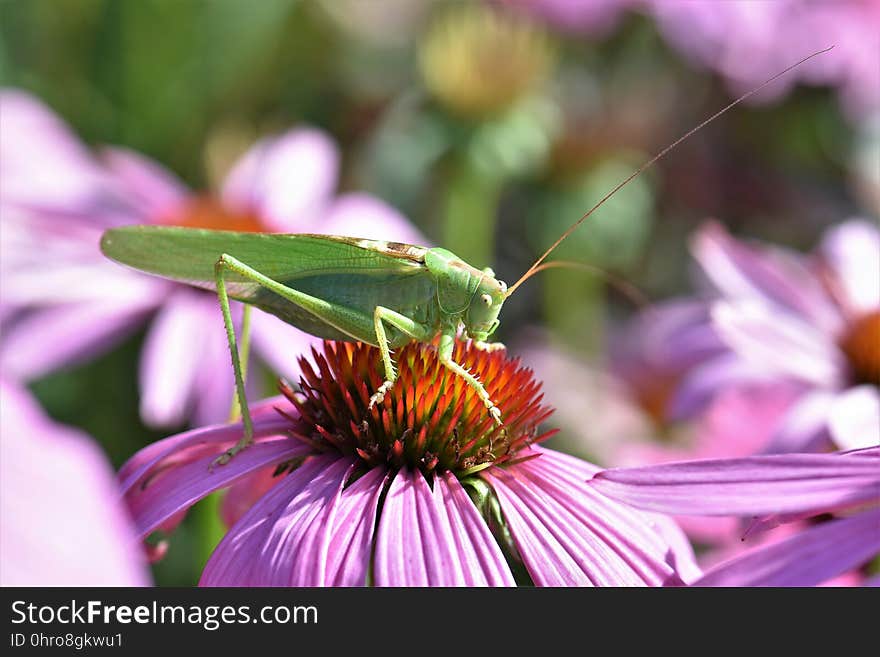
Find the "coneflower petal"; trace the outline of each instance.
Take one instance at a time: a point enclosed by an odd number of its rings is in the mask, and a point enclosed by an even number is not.
[[[687,538],[675,522],[668,518],[634,509],[598,494],[585,483],[583,474],[595,469],[592,465],[552,450],[536,448],[542,456],[517,466],[539,487],[548,492],[572,513],[617,551],[620,555],[645,582],[656,584],[681,584],[676,574],[694,577],[699,574],[694,555]]]
[[[850,517],[836,520],[818,525],[789,538],[762,548],[757,548],[708,570],[703,577],[693,582],[693,586],[814,586],[861,565],[880,552],[880,509],[873,509]]]
[[[332,499],[338,494],[351,470],[352,459],[334,454],[311,457],[312,465],[322,464],[320,471],[309,478],[308,485],[302,488],[284,505],[280,505],[273,518],[258,557],[260,565],[254,572],[254,585],[262,586],[318,585],[326,568],[326,552],[320,550],[320,541],[314,542],[315,529],[329,520],[326,516]],[[301,569],[305,563],[312,570],[310,578]],[[287,478],[302,479],[296,471]]]
[[[362,586],[366,584],[372,555],[372,548],[380,498],[385,486],[388,473],[384,467],[375,467],[345,489],[333,502],[336,507],[332,523],[324,528],[326,556],[326,570],[323,580],[323,585],[332,586]]]
[[[125,496],[140,536],[146,536],[174,515],[184,511],[197,501],[214,491],[228,486],[242,477],[274,463],[280,463],[303,453],[303,447],[299,443],[285,438],[256,444],[239,454],[229,463],[223,466],[211,467],[217,456],[216,452],[187,463],[158,472],[153,479],[148,479],[140,486],[129,489]]]
[[[491,468],[483,474],[498,496],[504,516],[525,565],[536,584],[550,586],[573,585],[610,585],[681,584],[671,565],[676,560],[668,555],[669,547],[649,517],[629,510],[589,490],[581,478],[584,470],[564,461],[557,467],[552,450],[541,450],[541,456],[506,468]]]
[[[299,493],[308,487],[311,482],[327,465],[327,456],[306,460],[301,466],[287,476],[254,504],[248,512],[231,528],[218,545],[207,562],[200,581],[200,586],[253,586],[260,575],[257,569],[262,567],[261,556],[270,531],[282,512]]]
[[[664,513],[684,515],[764,515],[799,513],[811,510],[823,511],[880,499],[880,448],[872,448],[860,453],[769,455],[736,459],[708,459],[634,468],[606,470],[595,475],[590,484],[605,495],[643,509]]]
[[[420,471],[405,468],[399,471],[392,482],[385,500],[378,527],[374,565],[375,583],[380,586],[460,586],[513,584],[512,574],[503,572],[506,566],[497,543],[488,531],[480,531],[476,528],[483,522],[469,499],[453,477],[435,478],[433,491]],[[490,563],[490,571],[484,572],[484,563]]]
[[[121,490],[126,491],[132,487],[164,460],[173,457],[173,462],[178,463],[196,458],[200,455],[211,453],[218,455],[222,450],[221,445],[235,443],[241,438],[243,431],[241,422],[234,424],[219,424],[192,430],[154,442],[140,450],[121,467],[118,474]],[[291,427],[290,421],[280,416],[273,407],[278,404],[286,404],[286,400],[282,397],[266,400],[256,405],[252,410],[252,417],[254,421],[254,434],[257,439],[265,437],[285,434]]]

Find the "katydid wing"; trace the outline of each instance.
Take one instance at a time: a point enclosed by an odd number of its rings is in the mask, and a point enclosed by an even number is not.
[[[683,141],[735,105],[753,95],[800,64],[831,49],[827,48],[809,55],[738,98],[675,141],[618,184],[560,236],[509,290],[489,269],[477,270],[446,250],[337,236],[255,234],[153,226],[136,226],[109,230],[102,239],[102,251],[113,259],[146,272],[216,290],[221,303],[245,427],[245,438],[218,461],[223,462],[252,442],[252,432],[228,300],[229,296],[260,308],[314,335],[331,339],[358,340],[379,346],[387,379],[372,397],[370,405],[380,402],[397,377],[389,351],[411,339],[426,341],[440,335],[439,360],[475,389],[499,425],[501,414],[480,382],[450,357],[455,336],[460,327],[479,343],[484,343],[495,329],[503,300],[528,278],[548,265],[542,263],[553,250],[615,193]]]

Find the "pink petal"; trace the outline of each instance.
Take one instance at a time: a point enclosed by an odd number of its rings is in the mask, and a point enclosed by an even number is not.
[[[385,202],[363,193],[349,193],[341,196],[333,203],[321,224],[320,233],[359,237],[369,239],[393,241],[417,245],[429,245],[428,241],[420,231],[400,213]]]
[[[326,544],[322,540],[327,524],[332,524],[333,500],[339,495],[353,468],[352,459],[335,455],[327,455],[313,458],[324,463],[322,468],[297,495],[293,497],[273,515],[273,519],[261,548],[258,567],[254,570],[254,584],[258,586],[322,585],[327,560]]]
[[[153,223],[164,214],[170,212],[190,195],[189,190],[170,172],[156,162],[132,150],[119,147],[105,147],[101,153],[106,166],[124,188],[128,199],[135,204],[144,218],[143,223]]]
[[[833,387],[842,381],[845,364],[842,354],[830,335],[825,333],[793,316],[759,303],[749,302],[728,303],[719,301],[712,308],[713,321],[722,339],[744,359],[764,368],[768,373],[788,376],[822,386]]]
[[[870,501],[880,497],[880,468],[875,457],[832,454],[793,454],[789,455],[769,455],[735,459],[707,459],[635,468],[606,470],[596,474],[589,484],[607,496],[637,507],[662,513],[689,515],[764,515],[802,512],[811,510],[820,513],[825,510]]]
[[[553,450],[541,450],[542,456],[504,468],[491,468],[480,474],[492,487],[498,497],[504,517],[521,557],[535,584],[542,586],[593,585],[617,586],[674,583],[681,582],[669,562],[676,560],[658,531],[653,530],[648,517],[593,493],[583,482],[582,473],[571,472],[571,462],[560,459],[562,466],[558,468]]]
[[[309,354],[312,347],[320,348],[321,340],[287,324],[275,316],[255,310],[251,315],[252,343],[254,353],[267,363],[272,373],[279,377],[294,381],[298,380],[300,372],[297,360],[300,355]]]
[[[692,583],[696,586],[776,586],[814,586],[861,565],[877,555],[880,550],[880,509],[874,509],[846,518],[820,524],[789,538],[762,548],[757,548],[708,570],[703,577]]]
[[[149,330],[142,350],[139,377],[141,396],[141,415],[146,423],[153,426],[172,426],[183,422],[198,392],[197,378],[203,368],[211,371],[211,376],[231,378],[231,365],[212,362],[205,358],[206,343],[219,342],[221,346],[227,344],[218,306],[213,296],[179,286],[166,300]],[[224,400],[227,412],[232,401],[230,397]]]
[[[840,286],[840,290],[834,290],[841,294],[848,311],[855,314],[874,311],[880,307],[880,232],[875,224],[865,220],[857,219],[848,221],[831,229],[825,234],[820,249],[821,255],[825,258]]]
[[[131,521],[118,501],[118,492],[110,465],[95,443],[81,432],[53,423],[25,391],[7,382],[0,384],[0,449],[2,453],[0,460],[0,517],[0,580],[3,586],[145,586],[150,580]]]
[[[334,456],[321,455],[306,459],[299,468],[287,475],[252,507],[229,531],[212,554],[202,574],[199,586],[254,586],[266,579],[262,570],[268,563],[265,547],[266,542],[281,516],[297,496],[308,490],[313,480],[338,459]],[[288,564],[288,576],[293,564]]]
[[[836,398],[831,407],[828,418],[832,439],[841,450],[852,450],[880,445],[880,394],[874,385],[861,385],[847,391]]]
[[[17,90],[5,90],[0,93],[0,168],[3,172],[3,184],[0,190],[0,201],[20,206],[67,213],[95,206],[98,197],[109,192],[112,183],[71,130],[47,107],[35,97]]]
[[[797,256],[777,248],[765,247],[758,249],[732,238],[721,224],[710,221],[698,231],[692,243],[692,251],[704,272],[728,300],[743,300],[781,307],[826,329],[835,327],[839,319],[823,289]]]
[[[397,473],[386,496],[378,525],[374,563],[374,578],[377,586],[465,586],[514,584],[497,544],[474,506],[458,483],[436,477],[433,491],[420,472],[406,469]]]
[[[273,466],[256,472],[241,479],[228,488],[222,500],[219,511],[222,521],[229,527],[233,526],[253,505],[282,479],[274,474],[277,468]]]
[[[321,584],[331,586],[360,586],[366,583],[368,577],[380,498],[387,484],[387,473],[384,468],[378,467],[371,470],[345,489],[334,501],[333,521],[325,527],[326,571]]]
[[[111,348],[124,338],[142,322],[152,307],[148,305],[140,305],[110,301],[104,302],[82,303],[51,307],[31,313],[5,327],[0,352],[0,365],[6,376],[23,380],[33,380],[59,368],[82,362]]]
[[[822,390],[812,390],[803,394],[781,417],[771,439],[762,451],[766,453],[785,453],[825,451],[828,441],[828,422],[830,411],[837,394]]]
[[[278,232],[321,232],[320,223],[324,209],[336,187],[339,164],[339,154],[334,144],[325,133],[314,129],[299,129],[290,131],[276,138],[264,139],[256,145],[236,164],[225,182],[222,194],[225,202],[246,210],[258,211],[270,230]]]

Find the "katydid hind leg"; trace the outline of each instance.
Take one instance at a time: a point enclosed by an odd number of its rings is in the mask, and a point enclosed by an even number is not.
[[[390,352],[389,343],[385,329],[385,323],[389,324],[415,340],[422,341],[430,339],[431,331],[425,326],[397,312],[382,306],[377,306],[374,310],[374,328],[385,371],[385,380],[371,397],[369,403],[370,409],[384,400],[385,395],[393,386],[397,378],[397,374]]]
[[[229,346],[232,363],[239,409],[241,413],[244,430],[244,435],[236,444],[212,462],[211,469],[216,465],[225,465],[238,453],[253,443],[253,425],[248,406],[246,397],[242,362],[239,354],[226,286],[225,277],[226,264],[222,258],[215,264],[215,280]],[[246,337],[245,342],[250,342]]]

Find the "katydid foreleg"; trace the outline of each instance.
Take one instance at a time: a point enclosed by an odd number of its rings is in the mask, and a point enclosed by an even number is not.
[[[502,426],[500,409],[494,404],[485,388],[478,379],[461,365],[452,359],[457,327],[451,326],[444,328],[440,340],[438,357],[441,363],[462,379],[477,392],[478,396],[482,400],[491,416],[499,426]]]
[[[376,306],[374,313],[374,328],[385,371],[385,381],[370,398],[369,408],[373,408],[377,404],[382,402],[386,393],[390,390],[397,378],[397,372],[391,357],[389,343],[384,325],[386,322],[415,340],[423,342],[431,339],[432,335],[431,329],[391,309],[381,306]]]

